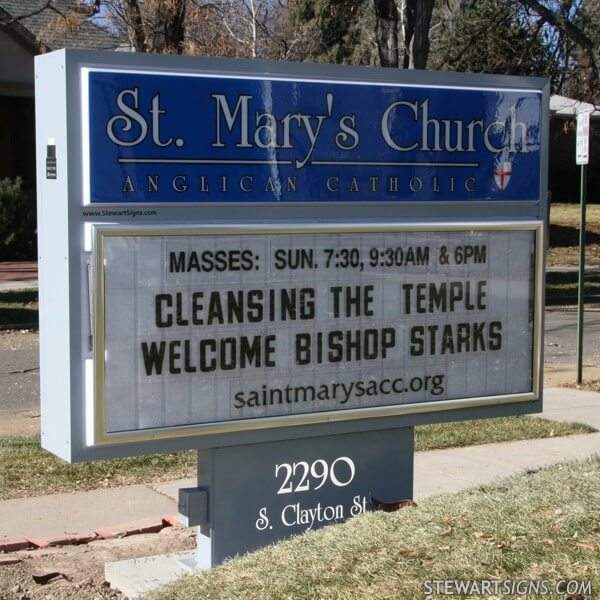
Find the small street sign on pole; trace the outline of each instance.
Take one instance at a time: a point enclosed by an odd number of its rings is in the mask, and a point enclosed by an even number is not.
[[[577,113],[576,156],[576,164],[580,165],[580,224],[579,257],[578,298],[577,354],[577,383],[582,383],[583,375],[583,351],[584,299],[585,253],[586,210],[587,166],[589,159],[590,112]]]

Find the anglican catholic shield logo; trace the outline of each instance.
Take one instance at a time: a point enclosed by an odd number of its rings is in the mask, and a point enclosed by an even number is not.
[[[511,178],[512,172],[512,167],[510,162],[506,161],[500,161],[496,166],[494,172],[494,176],[495,182],[497,186],[500,191],[504,191],[508,185]]]

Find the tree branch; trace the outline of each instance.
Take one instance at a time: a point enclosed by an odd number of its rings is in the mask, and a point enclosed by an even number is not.
[[[586,34],[570,21],[562,15],[551,10],[544,6],[537,0],[517,0],[522,4],[532,9],[544,22],[549,24],[563,32],[581,48],[582,52],[582,56],[580,63],[583,69],[589,71],[589,79],[585,82],[583,95],[586,100],[594,102],[594,94],[599,90],[599,80],[598,69],[594,57],[594,43]]]
[[[127,21],[127,26],[128,36],[131,44],[137,51],[144,52],[148,52],[148,46],[145,34],[144,33],[143,22],[140,8],[138,4],[137,0],[124,0],[124,11]]]

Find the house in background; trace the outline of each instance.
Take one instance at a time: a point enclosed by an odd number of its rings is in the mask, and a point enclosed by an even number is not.
[[[34,55],[66,47],[111,50],[117,49],[122,42],[115,36],[86,19],[88,8],[79,0],[0,0],[0,101],[0,178],[22,176],[25,190],[33,191],[35,187],[35,160]]]
[[[551,200],[557,202],[579,202],[580,190],[580,167],[575,163],[576,115],[581,112],[590,112],[590,144],[589,153],[591,166],[593,161],[597,163],[600,152],[600,107],[570,98],[558,95],[552,95],[550,101],[550,115],[549,188],[551,192]],[[587,170],[588,184],[587,202],[600,203],[600,170],[590,168]]]

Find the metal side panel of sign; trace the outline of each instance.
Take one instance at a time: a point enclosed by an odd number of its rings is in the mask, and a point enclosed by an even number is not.
[[[83,121],[85,181],[84,203],[293,203],[467,201],[538,201],[541,186],[543,93],[539,90],[436,86],[397,83],[353,82],[223,75],[156,73],[85,68],[83,72]]]

